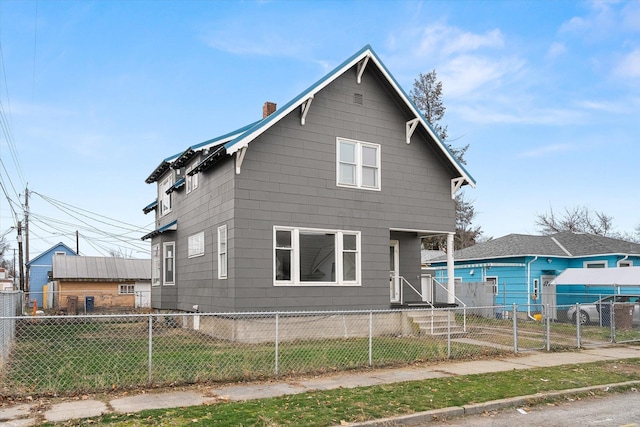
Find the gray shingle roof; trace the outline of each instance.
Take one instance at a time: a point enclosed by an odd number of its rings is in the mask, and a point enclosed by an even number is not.
[[[151,280],[151,259],[128,259],[109,257],[95,257],[55,255],[53,258],[52,273],[55,280],[91,280],[112,281],[135,280]]]
[[[583,233],[561,232],[553,235],[543,236],[516,234],[511,234],[457,251],[454,253],[455,260],[473,260],[531,255],[565,257],[575,257],[608,254],[640,255],[640,244],[633,243],[617,239],[596,235]],[[446,257],[439,257],[431,262],[446,260]]]

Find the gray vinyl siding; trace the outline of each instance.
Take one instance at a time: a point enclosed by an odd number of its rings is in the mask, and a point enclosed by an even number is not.
[[[153,307],[191,311],[196,303],[201,311],[251,311],[361,309],[381,309],[389,307],[389,241],[391,237],[400,241],[401,274],[418,289],[420,269],[420,241],[417,233],[391,233],[390,229],[455,231],[455,209],[450,193],[450,179],[455,176],[433,143],[425,140],[425,133],[415,132],[410,145],[405,144],[405,122],[413,117],[390,95],[374,72],[366,71],[360,85],[356,84],[355,73],[351,69],[315,96],[303,127],[300,123],[300,110],[296,109],[249,144],[239,176],[234,173],[235,157],[226,159],[200,174],[199,188],[187,195],[185,190],[174,192],[173,212],[162,219],[162,225],[178,218],[178,231],[161,234],[154,242],[176,240],[176,286],[154,287]],[[274,286],[273,233],[274,226],[360,231],[361,235],[361,286]],[[376,191],[338,187],[336,183],[336,137],[378,144],[381,148],[381,191]],[[218,280],[217,227],[227,224],[228,244],[228,279]],[[188,237],[201,231],[205,232],[205,256],[193,258],[187,256]],[[353,104],[354,93],[363,94],[363,105]]]

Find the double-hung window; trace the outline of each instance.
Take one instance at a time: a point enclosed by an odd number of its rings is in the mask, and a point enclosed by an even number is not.
[[[356,231],[311,229],[284,227],[274,227],[274,284],[279,285],[352,285],[356,286],[360,284],[360,233]]]
[[[337,186],[352,187],[373,190],[380,190],[381,186],[380,181],[380,145],[376,144],[339,138],[337,140]]]
[[[189,173],[195,166],[194,164],[186,169],[186,174],[185,178],[186,184],[186,193],[188,194],[192,192],[194,190],[198,188],[199,182],[199,175],[200,174],[196,173],[192,175],[189,175]]]
[[[160,246],[161,245],[157,244],[152,246],[151,254],[152,260],[152,272],[151,270],[152,278],[152,286],[156,286],[160,285],[162,267],[161,266]]]
[[[227,225],[222,226],[218,227],[218,279],[227,279],[227,258],[228,260],[227,251]]]
[[[171,192],[167,194],[167,192],[172,185],[173,186],[171,173],[170,175],[160,182],[159,187],[159,212],[160,216],[164,215],[170,212],[172,208],[171,201],[172,194]]]
[[[165,242],[164,245],[164,278],[163,285],[171,285],[175,284],[175,242]]]

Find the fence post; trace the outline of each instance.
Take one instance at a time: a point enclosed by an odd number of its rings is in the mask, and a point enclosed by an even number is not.
[[[451,317],[451,308],[447,309],[447,358],[450,359],[451,355],[451,321],[450,323]]]
[[[581,331],[580,310],[580,303],[576,303],[576,312],[575,310],[576,316],[575,316],[577,335],[577,348],[580,349],[581,347]]]
[[[275,317],[275,375],[278,375],[279,369],[278,364],[279,356],[278,351],[279,353],[279,313],[276,312]]]
[[[513,332],[514,353],[518,354],[518,346],[517,325],[517,307],[515,303],[513,305],[512,316],[513,328]]]
[[[152,373],[152,366],[153,344],[153,315],[149,313],[148,322],[148,383],[151,384],[153,380]]]
[[[372,345],[373,325],[373,314],[371,310],[369,313],[369,366],[372,367]]]
[[[548,304],[547,303],[546,310],[547,315],[545,316],[546,324],[546,347],[547,351],[550,351],[551,338],[550,333],[550,325],[551,323],[550,318],[552,317],[547,314],[550,313],[550,305]]]
[[[615,315],[615,307],[616,303],[612,302],[610,304],[609,316],[610,314],[610,320],[611,338],[611,342],[614,343],[616,342],[616,336]]]

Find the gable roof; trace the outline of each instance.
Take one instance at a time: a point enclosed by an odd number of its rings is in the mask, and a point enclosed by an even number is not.
[[[479,260],[520,256],[539,256],[573,258],[586,256],[620,254],[627,255],[640,255],[640,244],[633,243],[603,236],[583,233],[563,232],[547,236],[512,234],[454,252],[455,261]],[[432,262],[443,262],[446,257],[440,257]]]
[[[263,119],[215,139],[201,143],[213,147],[213,141],[217,141],[218,147],[197,165],[194,172],[202,171],[217,161],[224,154],[231,155],[239,150],[247,147],[250,143],[291,112],[297,108],[301,108],[307,103],[312,101],[315,94],[319,92],[346,72],[356,66],[360,77],[365,68],[371,64],[375,65],[391,88],[413,117],[435,142],[437,146],[462,179],[462,184],[469,184],[475,188],[475,181],[449,149],[448,145],[441,141],[436,133],[385,66],[370,46],[366,45],[361,49],[311,86],[275,112]],[[150,183],[156,180],[167,169],[162,163],[145,181]],[[165,159],[165,163],[178,159],[179,155]]]
[[[129,259],[109,257],[79,257],[53,256],[53,263],[52,274],[54,280],[89,280],[112,281],[135,280],[151,280],[151,259]]]
[[[78,256],[78,254],[74,250],[70,248],[66,245],[64,243],[60,242],[40,254],[29,261],[26,265],[32,265],[45,256],[53,252],[62,247],[69,251],[72,255],[73,256]]]

